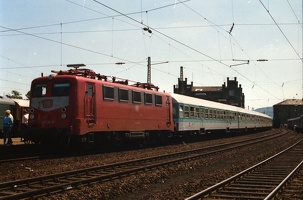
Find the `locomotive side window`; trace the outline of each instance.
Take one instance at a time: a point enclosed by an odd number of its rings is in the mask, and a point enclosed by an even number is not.
[[[118,91],[119,95],[119,101],[128,102],[129,99],[128,94],[128,90],[127,89],[123,89],[119,88],[119,93]]]
[[[133,91],[132,90],[132,95],[133,103],[141,103],[141,92]]]
[[[150,105],[152,104],[152,94],[146,93],[145,94],[145,104]]]
[[[113,102],[114,98],[114,87],[108,86],[103,85],[103,99],[110,100],[112,100]]]
[[[89,83],[87,86],[88,86],[88,96],[91,97],[93,96],[93,85]]]
[[[70,92],[70,83],[54,83],[52,89],[52,96],[68,96]]]
[[[158,95],[154,96],[156,97],[156,105],[158,106],[162,106],[162,96]]]
[[[48,85],[44,84],[38,84],[34,86],[33,89],[33,97],[41,97],[46,95],[46,86]]]

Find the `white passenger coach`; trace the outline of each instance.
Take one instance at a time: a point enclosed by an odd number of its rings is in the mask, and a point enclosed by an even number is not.
[[[248,110],[238,107],[220,103],[205,100],[186,96],[177,94],[170,94],[173,98],[173,116],[175,123],[175,128],[177,132],[190,133],[200,133],[200,134],[217,131],[221,131],[223,130],[227,132],[241,130],[245,130],[268,129],[272,127],[272,119],[270,116],[254,111]]]

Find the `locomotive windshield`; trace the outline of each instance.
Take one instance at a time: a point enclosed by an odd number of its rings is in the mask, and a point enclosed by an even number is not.
[[[54,83],[52,89],[52,96],[68,96],[70,91],[70,83]]]
[[[48,85],[44,84],[36,84],[33,88],[33,97],[41,97],[46,95],[46,86]]]

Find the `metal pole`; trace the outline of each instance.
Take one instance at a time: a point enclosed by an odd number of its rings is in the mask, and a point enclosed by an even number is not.
[[[147,74],[147,83],[149,83],[150,85],[151,81],[151,59],[152,58],[148,57],[148,62],[147,69],[148,67]]]

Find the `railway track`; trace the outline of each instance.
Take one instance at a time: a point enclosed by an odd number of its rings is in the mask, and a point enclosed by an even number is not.
[[[282,132],[279,134],[261,137],[233,143],[197,149],[175,153],[153,157],[112,164],[72,171],[27,179],[8,182],[0,183],[0,199],[10,199],[31,198],[48,195],[54,193],[72,189],[79,186],[96,182],[103,182],[108,181],[133,174],[148,171],[160,167],[186,162],[190,160],[200,159],[211,154],[219,153],[254,144],[273,139],[282,135],[286,134],[286,132]]]
[[[71,152],[66,152],[68,153],[62,152],[63,153],[58,152],[52,153],[54,152],[48,152],[44,150],[42,150],[42,152],[45,151],[45,153],[41,153],[41,149],[38,149],[34,150],[35,153],[27,154],[29,155],[19,154],[22,156],[17,156],[10,158],[0,158],[0,164],[3,163],[9,163],[23,161],[37,160],[42,159],[44,160],[48,158],[48,157],[53,158],[69,157],[73,156],[77,156],[77,153]],[[286,134],[286,132],[276,131],[272,131],[274,132],[269,132],[267,135],[259,136],[252,138],[248,139],[252,141],[254,140],[259,139],[260,139],[273,136],[273,137],[277,136],[281,136],[278,134]],[[98,153],[95,151],[89,151],[88,150],[87,155]],[[235,143],[240,143],[245,141],[247,140],[240,140]],[[126,149],[121,148],[121,152],[122,151]],[[81,151],[80,154],[83,155],[83,151]],[[39,155],[35,152],[39,151]],[[207,148],[211,148],[213,147],[209,147]],[[106,152],[108,151],[103,151]]]
[[[296,184],[295,180],[302,180],[303,158],[303,139],[302,139],[290,147],[263,161],[231,177],[194,195],[185,200],[208,199],[268,199],[272,199],[278,195],[288,183]],[[295,178],[299,172],[301,175]]]

